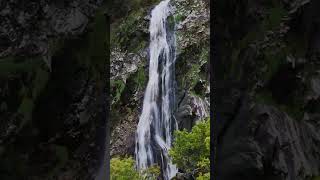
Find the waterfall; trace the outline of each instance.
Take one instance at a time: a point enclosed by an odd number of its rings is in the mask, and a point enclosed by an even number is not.
[[[156,164],[160,165],[163,178],[168,180],[176,175],[178,169],[171,162],[171,160],[168,155],[168,151],[171,147],[173,136],[172,138],[173,131],[177,129],[177,123],[173,115],[173,111],[175,107],[175,80],[174,63],[176,58],[175,53],[175,39],[174,30],[171,30],[168,24],[167,19],[171,14],[170,0],[164,0],[153,9],[151,13],[151,19],[149,28],[150,36],[150,42],[149,49],[150,53],[149,72],[149,80],[145,92],[142,111],[137,128],[135,154],[137,169],[142,170],[152,165]]]

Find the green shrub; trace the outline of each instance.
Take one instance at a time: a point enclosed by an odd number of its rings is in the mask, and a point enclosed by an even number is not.
[[[110,172],[111,180],[139,180],[139,173],[135,170],[134,165],[134,160],[130,157],[128,158],[112,158],[110,162]]]
[[[160,170],[159,166],[155,165],[148,168],[142,171],[141,174],[136,170],[134,165],[135,163],[132,157],[120,158],[116,157],[111,159],[110,164],[110,172],[111,180],[156,180],[157,178],[160,174]]]
[[[157,180],[157,178],[160,174],[160,169],[158,165],[154,165],[142,171],[141,176],[142,176],[141,179],[146,180]]]
[[[206,174],[201,174],[195,179],[198,180],[210,180],[210,173],[204,173]]]
[[[210,174],[206,174],[210,171],[210,163],[209,159],[210,153],[210,120],[209,119],[202,121],[197,124],[192,128],[191,132],[187,132],[186,130],[179,130],[174,133],[175,138],[172,149],[170,149],[169,153],[172,158],[173,163],[177,165],[178,168],[188,173],[192,173],[197,176],[198,174],[200,179],[206,178]]]

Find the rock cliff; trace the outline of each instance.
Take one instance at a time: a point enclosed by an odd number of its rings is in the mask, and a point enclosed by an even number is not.
[[[31,1],[13,1],[0,1],[0,117],[0,179],[12,180],[19,179],[93,179],[104,151],[106,111],[105,70],[107,57],[106,44],[107,23],[103,13],[107,9],[105,2],[88,0],[56,1],[35,0]]]
[[[317,8],[320,2],[311,0],[301,1],[258,1],[244,0],[242,1],[217,1],[215,5],[215,23],[214,30],[215,34],[214,41],[216,55],[214,59],[215,98],[216,115],[214,132],[216,139],[216,155],[215,171],[218,179],[228,180],[235,179],[255,180],[259,179],[272,180],[276,179],[283,180],[308,180],[318,177],[320,173],[320,166],[319,95],[319,33],[319,15]]]

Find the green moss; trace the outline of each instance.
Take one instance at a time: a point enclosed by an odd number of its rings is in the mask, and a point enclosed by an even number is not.
[[[265,30],[270,29],[272,29],[279,26],[283,17],[287,14],[287,11],[280,5],[278,5],[268,10],[268,15],[264,21],[263,20],[263,25]]]
[[[23,72],[27,73],[31,71],[37,67],[37,66],[43,62],[43,59],[40,57],[28,58],[18,57],[14,57],[10,56],[12,57],[8,57],[0,59],[0,77],[6,77],[11,74],[18,73],[23,73]]]
[[[178,86],[184,89],[192,90],[200,80],[201,79],[207,79],[208,74],[206,74],[208,73],[204,71],[203,72],[201,67],[206,66],[206,63],[208,63],[209,57],[209,47],[206,43],[203,43],[191,46],[190,45],[187,49],[183,49],[183,50],[177,58],[178,58],[175,65],[176,69],[176,80],[178,84]]]
[[[183,87],[186,87],[193,88],[200,79],[199,73],[200,71],[200,65],[198,64],[191,64],[189,71],[186,73],[185,78],[180,79],[182,80]]]
[[[265,72],[264,76],[264,80],[269,81],[272,77],[278,70],[281,65],[285,62],[286,58],[286,54],[285,52],[281,50],[276,51],[272,48],[269,48],[271,49],[265,51],[264,54],[264,62],[266,63],[267,67],[267,72]]]
[[[172,30],[174,29],[176,21],[175,23],[175,19],[174,16],[168,16],[167,20],[168,24],[168,28]]]
[[[137,72],[135,74],[134,81],[136,85],[137,83],[138,88],[143,88],[145,86],[147,78],[146,80],[146,74],[144,68],[139,68]]]
[[[32,99],[27,97],[25,97],[22,101],[22,102],[19,107],[18,112],[18,113],[22,114],[23,118],[22,122],[20,124],[20,128],[24,127],[24,126],[28,121],[32,120],[32,116],[34,105],[34,103]]]
[[[131,35],[137,31],[139,23],[140,23],[142,18],[144,14],[144,9],[140,8],[141,9],[135,9],[137,10],[131,12],[126,18],[121,21],[121,23],[117,25],[112,26],[117,28],[111,31],[111,43],[112,41],[114,45],[118,45],[121,47],[127,47],[131,40],[132,40]]]
[[[178,23],[184,20],[186,17],[183,13],[176,13],[174,16],[175,21]]]
[[[132,51],[133,53],[137,53],[141,50],[145,48],[147,44],[147,42],[143,40],[137,39],[137,41],[133,42],[131,42],[131,47],[134,47]]]
[[[210,47],[206,46],[203,48],[202,49],[200,56],[200,61],[201,65],[209,61],[209,48]]]
[[[116,103],[120,100],[122,92],[124,91],[125,87],[125,83],[121,80],[111,80],[110,84],[111,90],[111,95],[114,103]]]

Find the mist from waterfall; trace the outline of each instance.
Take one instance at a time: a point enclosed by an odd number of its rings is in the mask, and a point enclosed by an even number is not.
[[[149,29],[150,35],[150,44],[149,49],[150,53],[149,72],[149,80],[145,92],[142,111],[137,128],[135,154],[137,170],[142,170],[152,165],[156,164],[160,165],[162,175],[165,180],[169,180],[170,178],[174,177],[177,172],[176,166],[172,164],[168,152],[171,146],[173,138],[172,135],[174,130],[178,129],[177,123],[174,117],[173,112],[175,104],[175,74],[174,70],[176,56],[175,55],[175,38],[174,29],[170,29],[168,25],[167,18],[171,15],[172,11],[170,3],[170,0],[164,0],[153,9],[151,13],[151,17]]]

